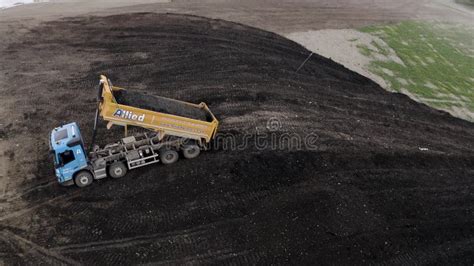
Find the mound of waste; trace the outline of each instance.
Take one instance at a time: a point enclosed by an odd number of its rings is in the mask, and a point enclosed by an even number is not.
[[[116,84],[149,95],[162,96],[195,103],[206,102],[220,121],[219,133],[226,137],[219,140],[213,149],[192,160],[182,160],[170,166],[156,165],[131,171],[127,177],[119,180],[101,180],[81,192],[52,186],[30,192],[25,197],[33,213],[7,221],[18,235],[55,254],[84,264],[189,263],[241,264],[294,263],[313,263],[317,261],[329,264],[376,263],[472,263],[474,207],[473,187],[474,159],[474,125],[416,102],[404,95],[385,91],[375,83],[316,53],[297,71],[310,52],[298,44],[273,33],[230,22],[186,15],[136,13],[112,16],[67,18],[41,25],[25,35],[24,42],[13,47],[18,61],[41,65],[42,69],[58,69],[55,63],[94,58],[72,73],[61,73],[67,78],[63,86],[55,85],[58,80],[50,80],[51,86],[36,86],[43,76],[25,77],[20,81],[36,85],[22,88],[34,96],[28,104],[39,110],[49,110],[49,119],[30,121],[30,126],[45,134],[63,120],[76,119],[86,136],[91,132],[95,108],[94,97],[99,74],[105,74]],[[33,158],[39,158],[37,175],[46,182],[53,179],[51,160],[47,155],[47,144],[42,144]],[[99,144],[120,138],[122,129],[99,132]],[[29,58],[20,57],[34,46],[42,47]],[[11,262],[16,263],[29,258],[10,257]],[[58,98],[48,98],[53,87]],[[62,99],[70,95],[75,99],[66,103]],[[25,217],[31,217],[31,223],[22,223]]]

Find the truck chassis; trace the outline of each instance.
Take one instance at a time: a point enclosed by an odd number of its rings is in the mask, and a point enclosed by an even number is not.
[[[201,148],[195,143],[179,138],[169,138],[160,140],[159,134],[153,132],[122,138],[118,143],[109,144],[102,148],[95,146],[93,150],[89,155],[90,160],[89,167],[78,173],[74,179],[75,183],[80,187],[89,185],[92,181],[90,178],[101,179],[109,176],[113,178],[118,178],[122,177],[130,170],[151,164],[157,163],[161,161],[164,164],[170,164],[176,162],[179,157],[180,150],[185,158],[190,159],[197,157],[200,153]],[[91,176],[86,176],[90,172]]]

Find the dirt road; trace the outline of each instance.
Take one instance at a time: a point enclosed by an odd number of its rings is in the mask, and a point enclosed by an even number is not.
[[[121,13],[136,12],[181,13],[223,19],[256,27],[281,34],[287,34],[291,32],[324,29],[357,28],[369,25],[390,23],[402,20],[431,20],[472,24],[472,12],[461,5],[456,4],[451,0],[421,0],[417,1],[409,0],[392,1],[388,0],[360,0],[356,1],[348,0],[337,1],[323,0],[278,0],[264,1],[242,0],[237,2],[230,0],[207,0],[203,1],[183,0],[156,0],[116,1],[112,0],[99,2],[86,0],[54,0],[49,3],[26,5],[0,11],[0,21],[27,20],[22,22],[32,23],[57,19],[63,17],[92,14],[93,15],[109,15]]]
[[[346,263],[471,263],[473,259],[473,224],[474,125],[415,102],[403,95],[388,93],[373,82],[327,59],[314,54],[296,74],[297,69],[310,53],[303,47],[278,35],[239,24],[193,16],[143,13],[105,17],[78,17],[49,22],[19,35],[1,50],[2,103],[9,112],[1,114],[8,123],[2,130],[3,137],[16,145],[3,152],[8,156],[10,188],[2,200],[0,254],[4,263],[126,264],[135,263],[265,263],[280,262],[307,263],[318,261],[329,264]],[[171,166],[157,165],[130,172],[125,179],[100,181],[85,189],[62,188],[55,183],[47,145],[47,138],[50,128],[69,121],[77,121],[83,130],[86,142],[90,141],[94,112],[96,87],[100,73],[106,73],[116,85],[149,93],[198,103],[205,101],[221,121],[220,133],[232,135],[239,148],[228,150],[223,143],[193,160],[183,160]],[[106,143],[121,136],[121,128],[106,131],[104,122],[97,142]],[[273,141],[289,135],[296,136],[296,143]],[[266,145],[255,140],[262,135]],[[16,22],[9,22],[15,30]]]

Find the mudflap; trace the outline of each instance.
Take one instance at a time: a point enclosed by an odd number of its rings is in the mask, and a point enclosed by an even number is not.
[[[207,151],[212,149],[212,141],[210,141],[207,143],[204,141],[198,146],[202,149],[200,150]]]

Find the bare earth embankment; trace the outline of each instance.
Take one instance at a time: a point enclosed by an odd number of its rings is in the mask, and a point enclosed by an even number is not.
[[[0,254],[3,263],[129,264],[134,263],[270,263],[274,262],[381,263],[471,263],[474,255],[472,228],[474,201],[472,195],[474,125],[413,101],[401,94],[389,93],[370,80],[318,55],[313,55],[299,72],[294,72],[310,52],[298,44],[273,33],[230,22],[185,15],[143,13],[111,16],[81,16],[37,24],[48,15],[31,20],[2,18],[0,43],[1,121],[2,157],[7,166],[6,179],[2,178]],[[251,136],[249,144],[238,150],[227,150],[221,145],[193,160],[183,160],[171,166],[156,165],[130,172],[125,179],[100,181],[85,189],[63,188],[55,183],[47,141],[50,128],[69,121],[78,121],[88,144],[94,116],[96,85],[100,73],[105,73],[118,85],[148,93],[194,102],[206,102],[221,121],[220,132],[234,135],[237,143],[242,144],[245,136]],[[279,137],[288,134],[304,137],[313,133],[316,147],[285,145],[276,150],[270,146],[260,147],[253,138],[257,132]],[[103,123],[99,132],[99,143],[106,143],[121,137],[122,129],[107,131]],[[312,21],[309,6],[302,5],[293,8],[309,13],[288,26],[290,31]],[[259,25],[269,25],[270,11],[262,11],[262,16],[246,16],[247,20]],[[244,9],[231,6],[219,16],[238,17]],[[283,29],[291,16],[287,14],[271,27]],[[347,8],[333,9],[341,21],[347,21]],[[204,12],[203,5],[193,3],[189,12]],[[162,4],[128,8],[132,11],[143,7],[160,11]],[[370,24],[367,13],[356,24]],[[268,120],[278,122],[278,128],[268,127]],[[179,2],[165,8],[182,9]],[[205,12],[224,8],[224,2]],[[282,4],[271,10],[275,16],[279,11]],[[363,10],[353,9],[353,18]]]
[[[310,50],[329,58],[360,74],[370,78],[389,91],[401,92],[413,99],[437,109],[444,110],[457,117],[470,121],[474,121],[474,95],[472,89],[474,85],[474,47],[472,40],[474,33],[474,27],[468,25],[431,22],[411,22],[407,21],[397,24],[366,27],[359,30],[349,29],[323,30],[291,33],[287,37],[303,45]]]

